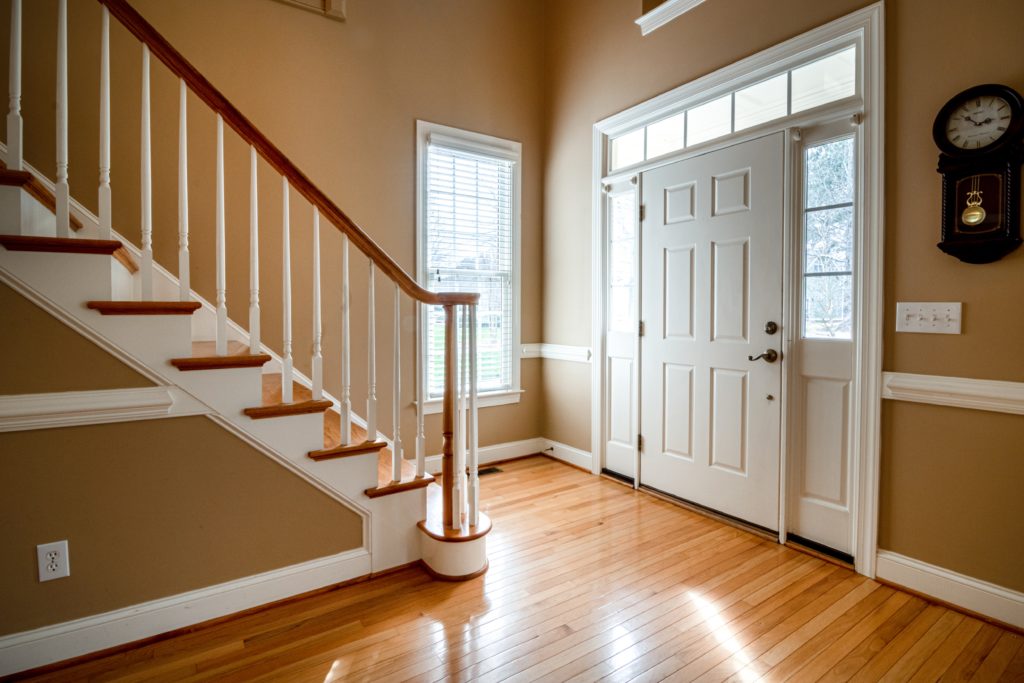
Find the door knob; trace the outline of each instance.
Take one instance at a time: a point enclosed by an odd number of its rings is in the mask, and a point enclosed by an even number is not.
[[[761,360],[762,359],[769,363],[773,363],[780,358],[777,351],[773,349],[768,349],[757,356],[748,356],[748,360],[753,361]]]

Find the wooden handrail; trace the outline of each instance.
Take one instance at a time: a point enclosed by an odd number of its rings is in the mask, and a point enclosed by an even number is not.
[[[349,237],[353,244],[374,263],[410,297],[423,303],[439,305],[475,305],[479,299],[479,294],[455,292],[444,293],[432,292],[422,287],[329,198],[249,120],[125,0],[98,0],[126,28],[149,48],[151,53],[187,84],[189,88],[249,144],[278,172],[287,178],[293,188],[319,209],[324,218]]]

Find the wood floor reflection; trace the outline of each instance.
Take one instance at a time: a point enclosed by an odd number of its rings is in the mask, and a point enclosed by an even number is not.
[[[485,576],[462,584],[437,583],[415,568],[321,594],[56,672],[39,680],[396,681],[660,681],[748,681],[752,680],[845,681],[1024,680],[1023,636],[952,611],[642,493],[539,456],[501,465],[503,472],[483,477],[481,498],[495,525],[489,539],[490,570]]]

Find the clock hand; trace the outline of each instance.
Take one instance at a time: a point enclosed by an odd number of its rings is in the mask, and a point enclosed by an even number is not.
[[[981,124],[975,121],[969,116],[963,116],[962,119],[971,123],[977,126]]]

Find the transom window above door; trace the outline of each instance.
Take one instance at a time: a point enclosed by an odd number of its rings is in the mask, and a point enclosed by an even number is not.
[[[757,126],[820,107],[858,95],[857,45],[851,45],[825,55],[800,63],[768,76],[760,75],[726,93],[683,107],[643,126],[617,135],[609,140],[609,171],[615,171]]]

